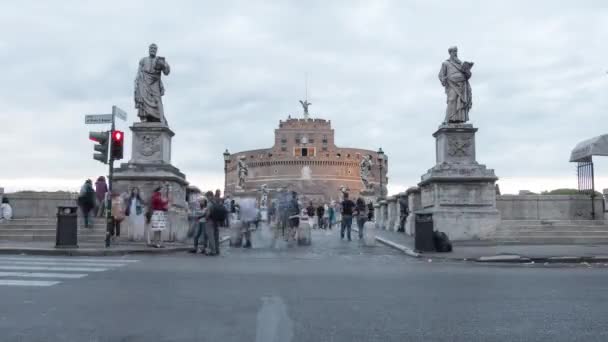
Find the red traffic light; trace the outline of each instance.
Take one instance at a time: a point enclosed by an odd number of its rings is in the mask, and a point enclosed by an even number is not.
[[[124,134],[122,131],[114,130],[112,133],[112,141],[115,142],[122,142],[124,138]]]

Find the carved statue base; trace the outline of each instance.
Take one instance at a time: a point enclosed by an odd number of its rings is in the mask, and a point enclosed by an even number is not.
[[[148,122],[135,123],[131,128],[133,135],[132,152],[130,161],[114,169],[114,176],[113,191],[121,192],[130,192],[132,188],[138,187],[143,200],[148,204],[152,192],[156,187],[164,185],[169,186],[170,208],[168,214],[168,228],[161,233],[164,241],[181,241],[187,238],[188,225],[186,195],[186,188],[188,184],[186,177],[179,169],[171,165],[171,140],[175,133],[162,123]]]
[[[452,124],[442,124],[433,135],[436,139],[436,165],[423,175],[419,184],[421,195],[421,209],[416,212],[433,213],[434,230],[445,232],[451,240],[474,240],[491,238],[500,220],[500,215],[496,207],[495,184],[497,178],[492,169],[487,169],[485,165],[478,164],[475,157],[475,133],[478,129],[469,124]]]

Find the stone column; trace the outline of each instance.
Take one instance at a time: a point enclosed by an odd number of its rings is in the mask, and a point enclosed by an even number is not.
[[[406,193],[408,200],[408,206],[409,212],[406,220],[405,229],[406,234],[412,236],[414,235],[415,212],[421,209],[421,202],[420,189],[417,187],[411,187],[407,189]]]
[[[401,227],[401,209],[402,211],[401,205],[401,201],[405,200],[406,202],[407,200],[407,196],[405,192],[401,192],[403,193],[398,193],[396,196],[397,203],[396,204],[397,212],[396,216],[396,220],[394,224],[394,230],[398,232]]]
[[[374,215],[375,227],[379,229],[380,227],[381,216],[380,205],[378,202],[375,202],[374,205]]]
[[[388,214],[387,201],[385,200],[381,200],[380,203],[380,207],[381,217],[382,219],[380,223],[380,227],[381,229],[385,229],[387,228]]]
[[[394,226],[396,221],[398,221],[397,200],[394,196],[390,196],[392,197],[387,198],[387,215],[388,219],[386,221],[386,229],[391,231],[394,230]]]

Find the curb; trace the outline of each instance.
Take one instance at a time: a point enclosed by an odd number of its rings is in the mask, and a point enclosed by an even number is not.
[[[382,244],[383,244],[387,246],[398,250],[409,256],[413,257],[418,258],[422,255],[421,254],[416,252],[412,249],[403,245],[399,244],[387,239],[377,236],[375,236],[375,240]],[[350,228],[354,231],[358,233],[359,232],[358,228]]]

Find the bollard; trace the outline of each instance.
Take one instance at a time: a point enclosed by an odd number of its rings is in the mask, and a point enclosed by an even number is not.
[[[364,229],[363,236],[363,242],[364,246],[375,246],[376,242],[375,235],[376,235],[375,231],[376,227],[375,222],[371,221],[366,221],[363,228]]]
[[[241,247],[242,245],[242,227],[243,225],[241,221],[236,219],[231,221],[230,222],[230,246],[233,247]]]

